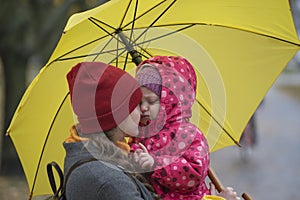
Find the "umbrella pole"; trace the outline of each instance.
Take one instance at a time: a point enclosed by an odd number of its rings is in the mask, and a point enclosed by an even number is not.
[[[218,192],[221,192],[223,189],[224,188],[221,182],[218,178],[216,174],[211,167],[210,167],[208,171],[208,175],[210,179],[215,186]],[[246,200],[252,200],[252,198],[247,193],[243,193],[242,196],[243,199]]]
[[[132,57],[132,61],[136,64],[136,66],[140,64],[142,62],[142,58],[139,54],[134,48],[133,46],[123,33],[122,30],[118,30],[117,33],[124,45],[127,51],[131,56]]]

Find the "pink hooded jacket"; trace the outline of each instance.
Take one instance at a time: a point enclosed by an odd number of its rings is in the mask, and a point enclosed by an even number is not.
[[[191,108],[195,100],[196,90],[196,74],[191,64],[185,59],[181,57],[176,57],[156,56],[141,63],[138,67],[137,72],[142,65],[147,63],[156,68],[160,73],[162,80],[162,85],[160,110],[156,120],[152,121],[146,126],[141,128],[140,137],[132,139],[131,146],[133,151],[137,149],[139,141],[145,145],[149,152],[153,157],[155,161],[154,171],[150,174],[149,178],[157,193],[164,199],[188,199],[192,200],[201,199],[206,194],[210,193],[205,183],[205,179],[207,175],[209,166],[209,148],[206,139],[199,129],[189,121],[192,114]]]

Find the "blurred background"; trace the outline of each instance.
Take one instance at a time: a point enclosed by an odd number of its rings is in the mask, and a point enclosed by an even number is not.
[[[0,0],[0,120],[0,200],[28,199],[29,190],[17,155],[9,137],[5,137],[5,132],[25,89],[39,71],[41,67],[45,65],[56,45],[68,18],[74,13],[86,10],[106,2],[105,0]],[[256,140],[255,145],[245,156],[243,149],[236,147],[231,147],[212,153],[211,165],[224,185],[234,187],[239,193],[246,192],[255,199],[298,199],[300,184],[300,167],[300,136],[300,52],[290,62],[268,93],[255,114]],[[296,28],[300,34],[300,0],[290,0]]]

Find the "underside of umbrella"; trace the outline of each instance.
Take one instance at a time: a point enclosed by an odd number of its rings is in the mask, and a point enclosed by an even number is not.
[[[188,59],[195,68],[198,80],[197,95],[197,101],[193,108],[193,121],[207,137],[212,152],[213,151],[235,144],[239,139],[245,125],[273,83],[289,61],[299,49],[299,43],[290,12],[288,1],[257,0],[248,2],[240,1],[164,0],[143,1],[133,0],[115,0],[94,9],[74,15],[69,20],[58,44],[47,64],[31,84],[24,95],[15,114],[8,131],[14,143],[21,160],[31,192],[34,195],[50,193],[51,189],[47,181],[45,166],[48,162],[55,160],[62,164],[65,153],[61,144],[67,136],[69,128],[76,122],[71,107],[66,79],[66,75],[70,68],[79,62],[88,61],[99,61],[109,63],[125,70],[134,75],[136,66],[140,61],[156,55],[179,55]]]

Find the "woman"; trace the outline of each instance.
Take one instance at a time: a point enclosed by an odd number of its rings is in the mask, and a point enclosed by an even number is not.
[[[71,136],[65,141],[64,146],[66,153],[64,170],[66,174],[74,164],[83,160],[90,161],[81,165],[71,172],[66,184],[66,198],[72,200],[78,200],[87,199],[91,200],[102,199],[118,199],[127,200],[153,199],[151,193],[146,189],[145,185],[151,189],[151,185],[143,184],[131,174],[134,169],[129,160],[127,155],[130,149],[124,138],[129,135],[134,136],[138,136],[138,123],[140,120],[140,111],[139,104],[142,97],[142,92],[136,80],[124,71],[115,67],[99,62],[86,62],[78,64],[71,69],[67,76],[73,110],[77,117],[78,121],[78,125],[71,128]]]

